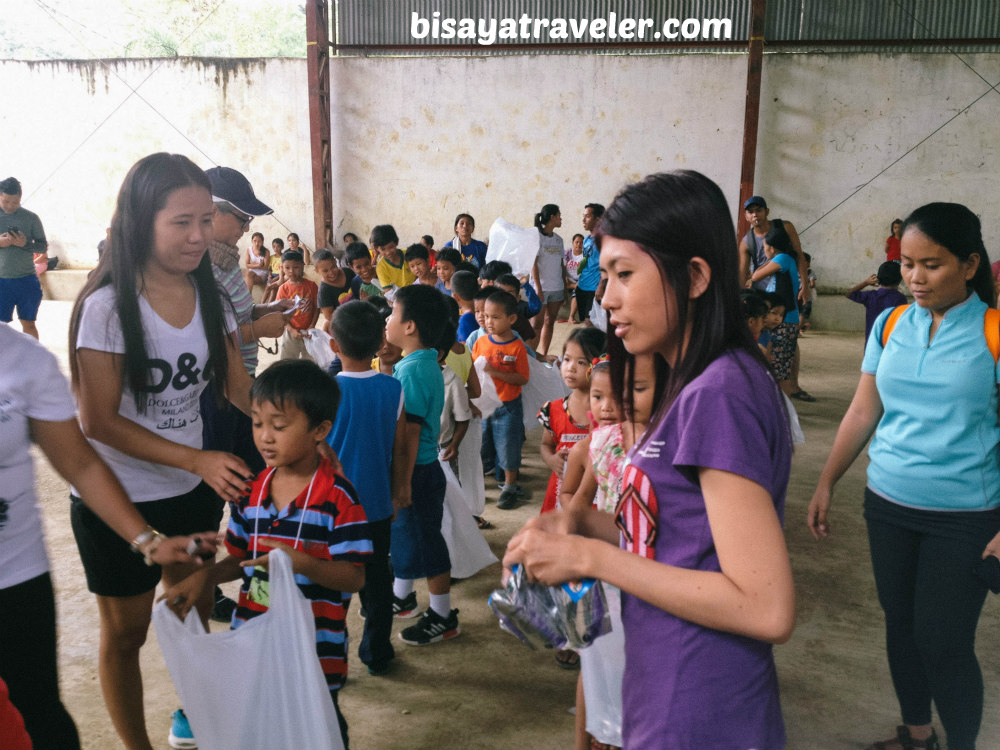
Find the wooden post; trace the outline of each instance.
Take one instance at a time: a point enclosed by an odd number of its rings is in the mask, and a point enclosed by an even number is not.
[[[329,68],[330,44],[330,0],[306,0],[307,37],[307,60],[310,136],[314,211],[315,249],[333,248],[332,172],[331,151],[331,94]]]
[[[755,163],[757,146],[765,23],[765,0],[752,0],[748,62],[741,176],[737,222],[737,238],[743,238],[749,225],[743,212],[743,203],[754,194]]]

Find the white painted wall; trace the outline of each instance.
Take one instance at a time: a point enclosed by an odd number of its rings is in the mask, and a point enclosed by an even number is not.
[[[474,58],[352,58],[331,60],[335,228],[338,237],[350,229],[364,238],[375,223],[393,222],[405,244],[428,232],[441,244],[451,236],[454,215],[467,210],[478,219],[477,236],[484,238],[496,215],[526,226],[543,203],[554,202],[563,207],[565,238],[580,230],[579,215],[586,201],[609,202],[621,185],[656,170],[696,168],[719,182],[737,212],[746,59],[743,55],[665,55],[661,56],[537,56]],[[872,272],[880,259],[890,220],[929,200],[963,201],[983,216],[987,248],[1000,258],[1000,193],[995,186],[1000,159],[1000,97],[953,55],[943,54],[774,54],[765,57],[756,188],[773,206],[772,214],[796,223],[823,287],[846,287]],[[185,153],[205,168],[217,163],[242,169],[277,216],[254,223],[269,238],[297,230],[311,246],[313,230],[305,60],[182,60],[67,63],[0,62],[0,89],[15,108],[0,107],[0,174],[20,177],[26,189],[25,206],[41,214],[56,253],[77,265],[92,265],[122,177],[135,159],[158,149]],[[986,91],[985,97],[838,209],[834,206]],[[991,82],[1000,81],[1000,54],[967,55],[965,60]],[[130,93],[117,75],[137,86],[145,102]]]

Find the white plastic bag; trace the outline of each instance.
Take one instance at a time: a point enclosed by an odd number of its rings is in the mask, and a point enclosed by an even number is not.
[[[328,333],[316,328],[312,328],[304,333],[308,336],[302,339],[308,354],[323,370],[327,370],[333,362],[335,358],[335,354],[330,346],[331,337]]]
[[[343,750],[343,743],[333,703],[317,656],[315,625],[311,605],[295,584],[290,557],[278,550],[270,552],[269,578],[270,610],[234,630],[207,634],[194,608],[182,623],[163,600],[155,606],[152,617],[161,650],[197,742],[202,750],[306,748],[328,750]]]
[[[486,261],[500,260],[509,263],[515,276],[522,277],[530,274],[540,247],[540,234],[536,228],[523,228],[498,217],[490,228]]]
[[[603,332],[607,333],[607,312],[601,307],[599,303],[595,300],[591,308],[589,319],[594,326]]]
[[[482,419],[474,417],[470,420],[468,429],[460,447],[457,464],[458,480],[461,486],[463,499],[473,515],[480,516],[484,513],[486,499],[485,490],[485,482],[481,457],[482,437]]]
[[[801,445],[805,443],[805,437],[798,418],[797,412],[790,398],[783,392],[782,393],[788,415],[788,419],[793,445]]]
[[[481,393],[480,397],[470,400],[480,411],[484,420],[488,418],[502,403],[498,395],[495,384],[492,377],[485,374],[484,369],[487,363],[486,357],[481,355],[475,360],[474,364],[479,380],[481,388]]]
[[[566,397],[569,393],[558,368],[529,357],[529,382],[522,387],[523,422],[526,433],[541,426],[537,418],[540,407],[550,401]]]
[[[621,619],[620,592],[615,586],[605,583],[604,588],[611,620],[611,632],[595,639],[590,647],[579,651],[582,679],[586,709],[586,730],[599,742],[617,747],[622,746],[622,687],[625,656],[623,627]]]
[[[463,496],[463,490],[447,461],[440,461],[447,482],[443,510],[442,533],[447,545],[451,562],[451,576],[461,579],[471,577],[484,568],[498,561],[482,534]],[[459,452],[465,445],[464,440]]]

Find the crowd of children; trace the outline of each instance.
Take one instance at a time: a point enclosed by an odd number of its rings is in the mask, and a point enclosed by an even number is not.
[[[163,263],[171,245],[156,235],[143,307],[130,285],[89,283],[73,315],[74,383],[80,392],[81,417],[134,499],[186,508],[183,523],[158,520],[173,535],[195,534],[218,520],[218,497],[230,501],[225,559],[214,566],[164,572],[165,604],[183,618],[218,582],[241,580],[233,629],[268,611],[268,552],[284,550],[315,618],[316,648],[347,747],[348,725],[337,700],[347,676],[346,613],[356,591],[365,621],[358,655],[373,677],[391,671],[396,654],[391,637],[393,618],[418,618],[397,636],[415,647],[450,640],[463,632],[450,595],[454,564],[444,528],[446,483],[456,477],[480,529],[486,529],[484,475],[496,477],[500,511],[518,507],[528,495],[519,483],[527,424],[542,424],[541,457],[551,472],[539,515],[512,539],[504,565],[522,564],[545,583],[597,576],[605,581],[614,632],[582,652],[558,651],[555,660],[566,669],[580,668],[575,747],[654,745],[661,736],[681,744],[710,735],[693,709],[698,699],[721,700],[734,683],[754,683],[747,702],[759,707],[745,734],[761,746],[781,745],[783,734],[769,643],[787,638],[791,628],[790,577],[780,529],[791,449],[780,386],[790,398],[813,400],[788,381],[798,337],[800,268],[788,234],[777,225],[763,236],[764,261],[750,278],[766,287],[734,295],[738,271],[729,249],[719,188],[695,172],[649,177],[612,206],[598,232],[609,276],[604,303],[616,336],[592,327],[573,328],[557,357],[547,355],[557,314],[588,262],[583,234],[563,247],[559,206],[547,203],[535,217],[541,248],[529,283],[487,256],[470,214],[456,217],[454,238],[438,251],[428,235],[402,249],[393,225],[377,225],[366,243],[348,232],[342,261],[327,249],[310,254],[293,232],[266,249],[264,235],[255,232],[245,253],[247,290],[291,303],[278,360],[250,382],[241,365],[226,359],[229,322],[198,268]],[[250,411],[254,444],[267,467],[254,477],[236,456],[193,448],[198,398],[190,398],[189,423],[144,411],[136,359],[145,345],[179,367],[168,395],[195,387],[188,377],[198,358],[237,407]],[[139,567],[124,584],[108,566],[128,557],[120,539],[112,561],[101,545],[115,540],[74,497],[73,520],[91,588],[105,599],[150,594],[157,581]],[[194,165],[178,161],[159,208],[147,207],[143,228],[116,216],[116,247],[127,247],[165,213],[211,211],[206,187]],[[109,706],[124,741],[141,745],[145,737],[136,647],[119,661],[134,672],[110,693]],[[868,330],[882,310],[901,303],[899,263],[889,260],[847,294],[868,309]],[[149,615],[110,607],[101,628],[132,643],[145,632]],[[562,382],[556,397],[532,403],[534,378],[553,359]],[[691,695],[657,712],[653,703],[671,676],[687,674]],[[663,293],[662,278],[679,252],[692,272],[689,286]],[[310,361],[309,338],[326,336],[336,364],[327,371]],[[684,332],[667,313],[670,293],[685,294],[691,317]],[[621,633],[671,631],[677,652]],[[676,212],[679,197],[693,195],[712,223]],[[199,310],[195,355],[176,332]],[[167,429],[140,458],[131,455],[130,440]],[[188,492],[169,498],[159,475],[175,476]],[[100,278],[110,280],[113,264],[129,267],[121,250],[113,250]],[[742,457],[766,445],[767,465],[748,467]],[[120,318],[121,301],[141,312],[141,324]],[[738,494],[754,512],[738,514],[724,501]],[[430,596],[422,607],[414,583],[423,578]],[[635,228],[643,211],[657,219],[652,228]],[[639,579],[659,581],[658,591],[645,590]],[[102,391],[105,375],[114,383],[112,398]],[[125,371],[112,366],[112,356],[126,359]],[[173,307],[160,288],[185,302]],[[152,528],[138,547],[160,538]],[[717,596],[720,578],[734,585]],[[730,731],[732,716],[713,729]]]

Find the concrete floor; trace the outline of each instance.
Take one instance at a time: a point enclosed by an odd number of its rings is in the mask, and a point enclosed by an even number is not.
[[[796,404],[807,441],[795,454],[788,500],[786,530],[798,595],[798,625],[791,642],[776,649],[789,748],[858,748],[890,735],[899,719],[885,661],[881,614],[874,593],[861,507],[865,460],[859,460],[839,485],[832,518],[833,536],[822,543],[813,540],[805,525],[805,511],[835,431],[856,385],[862,347],[861,335],[814,332],[804,337],[802,384],[820,400],[816,404]],[[485,601],[499,582],[499,566],[493,566],[452,589],[464,633],[455,641],[418,649],[399,644],[395,669],[386,677],[370,678],[352,653],[351,677],[341,697],[354,748],[554,748],[572,746],[572,706],[576,674],[558,669],[551,653],[533,652],[500,630]],[[105,711],[96,674],[98,635],[96,606],[86,587],[69,524],[66,485],[39,456],[37,474],[59,604],[61,681],[64,700],[79,726],[85,748],[121,748]],[[986,709],[979,747],[1000,748],[1000,651],[997,647],[1000,612],[996,597],[989,597],[980,626],[980,655],[986,686]],[[548,477],[537,451],[538,430],[530,435],[525,453],[525,484],[533,491],[531,503],[504,513],[488,506],[486,515],[498,528],[484,533],[496,554],[501,557],[506,541],[525,520],[537,513]],[[156,746],[165,747],[170,713],[179,704],[156,645],[144,648],[143,665],[148,726]],[[45,302],[38,317],[44,342],[66,364],[66,328],[70,303]],[[361,624],[352,606],[348,627],[357,635]],[[557,326],[557,342],[561,342],[570,326]],[[418,587],[420,602],[426,603],[426,588]]]

